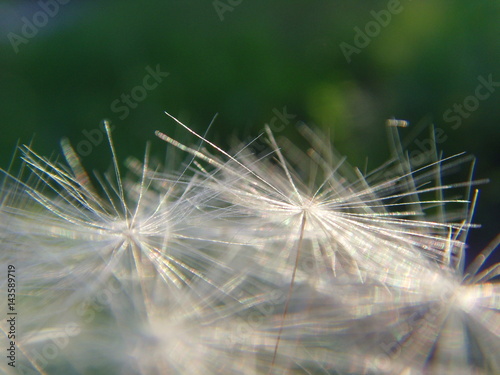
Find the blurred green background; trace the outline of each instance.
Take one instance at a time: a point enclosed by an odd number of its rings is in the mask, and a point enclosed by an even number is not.
[[[227,148],[230,134],[243,139],[256,134],[283,109],[295,116],[280,134],[288,134],[298,120],[320,127],[330,133],[338,149],[355,165],[363,166],[367,157],[372,169],[390,156],[384,120],[391,117],[408,120],[412,124],[401,132],[408,148],[417,152],[422,146],[414,138],[427,139],[430,123],[443,130],[439,147],[446,157],[465,150],[478,157],[477,178],[491,178],[490,184],[482,186],[475,220],[484,227],[473,231],[469,242],[476,251],[489,242],[499,230],[500,190],[499,141],[500,137],[500,47],[500,1],[410,1],[226,0],[76,1],[60,0],[20,1],[0,1],[0,148],[0,167],[6,168],[18,139],[26,143],[35,135],[34,149],[45,156],[59,150],[59,139],[67,136],[79,151],[87,167],[103,170],[111,164],[107,142],[98,142],[102,120],[109,119],[115,127],[114,136],[119,156],[142,156],[146,140],[151,140],[155,154],[164,154],[165,144],[152,134],[157,128],[181,140],[195,141],[162,112],[167,111],[202,133],[217,112],[217,118],[209,134],[210,139]],[[152,70],[164,72],[156,80],[147,77]],[[477,91],[478,86],[489,80],[495,82]],[[460,114],[455,104],[468,106]]]

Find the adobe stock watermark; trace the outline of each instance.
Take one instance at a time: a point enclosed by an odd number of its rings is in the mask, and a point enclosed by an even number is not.
[[[464,98],[463,103],[455,103],[443,113],[443,120],[448,123],[451,123],[451,129],[455,130],[459,129],[465,119],[469,118],[473,112],[479,108],[481,102],[490,98],[494,93],[496,88],[500,86],[500,81],[494,81],[491,73],[486,78],[480,75],[477,79],[479,83],[475,88],[474,93]],[[409,157],[413,165],[417,167],[426,163],[429,156],[434,155],[437,145],[441,144],[447,141],[449,137],[446,130],[440,127],[434,127],[432,135],[423,139],[416,139],[412,142],[418,147],[409,152]]]
[[[379,344],[384,353],[377,356],[374,361],[376,366],[379,370],[387,371],[391,369],[391,363],[393,363],[395,358],[399,357],[405,348],[410,348],[414,342],[418,339],[416,332],[423,330],[430,330],[435,331],[434,318],[440,315],[447,310],[449,301],[453,298],[453,292],[449,290],[442,290],[437,298],[427,310],[418,310],[414,312],[404,321],[398,324],[398,330],[403,336],[399,339],[394,336],[389,342],[385,340]]]
[[[82,331],[82,325],[79,321],[83,321],[84,324],[90,324],[97,316],[96,312],[103,311],[105,307],[109,305],[114,295],[119,294],[122,290],[121,284],[115,285],[110,281],[104,289],[98,291],[92,299],[83,301],[77,308],[76,313],[78,317],[77,321],[72,321],[65,324],[56,332],[49,333],[47,341],[38,348],[29,350],[26,354],[31,362],[29,366],[25,361],[19,363],[17,367],[20,374],[27,375],[38,375],[42,372],[38,370],[43,370],[48,366],[50,362],[56,360],[63,350],[67,348],[72,338],[79,336]]]
[[[479,107],[481,102],[489,99],[494,92],[496,88],[500,87],[500,81],[494,81],[491,73],[486,79],[480,75],[477,79],[479,83],[474,90],[474,94],[465,97],[462,103],[454,103],[452,107],[446,110],[443,114],[443,120],[448,123],[452,123],[451,129],[455,130],[459,128],[462,124],[463,119],[469,118],[473,112],[475,112]]]
[[[403,11],[403,6],[400,0],[389,0],[385,9],[379,11],[371,10],[370,13],[373,19],[367,22],[363,29],[357,26],[353,28],[355,33],[353,40],[353,45],[346,42],[341,42],[339,46],[348,63],[352,61],[351,55],[355,54],[359,54],[364,48],[368,47],[372,40],[378,36],[384,28],[385,28],[390,24],[393,15],[397,15]]]
[[[71,0],[40,0],[36,3],[41,9],[34,13],[31,18],[26,17],[22,17],[21,20],[23,24],[20,31],[20,35],[10,31],[7,36],[16,54],[19,53],[19,47],[23,44],[28,44],[30,40],[36,36],[41,28],[45,27],[52,18],[56,17],[60,10],[60,6],[68,4]]]
[[[154,70],[148,65],[145,69],[148,74],[144,76],[141,84],[132,88],[129,93],[122,93],[119,99],[114,100],[111,104],[111,111],[114,113],[120,114],[119,119],[124,120],[130,114],[130,110],[137,108],[138,104],[146,99],[149,92],[157,88],[164,78],[168,77],[170,73],[161,71],[158,63]]]
[[[86,129],[82,130],[82,134],[85,138],[77,143],[76,150],[80,157],[84,157],[90,155],[94,148],[95,147],[99,146],[106,137],[106,132],[105,127],[107,123],[111,132],[116,128],[109,120],[105,120],[100,123],[99,127],[89,130]]]
[[[436,151],[437,145],[441,144],[447,141],[448,137],[444,129],[439,127],[433,127],[431,136],[421,139],[415,138],[412,143],[418,147],[408,152],[409,159],[414,167],[422,166],[428,162],[428,158],[433,155]]]
[[[142,80],[141,84],[134,87],[127,93],[122,93],[120,97],[115,100],[111,103],[110,108],[113,113],[120,114],[119,119],[123,120],[129,115],[131,110],[137,108],[139,104],[147,98],[149,92],[157,88],[164,78],[168,77],[170,73],[161,71],[160,65],[158,63],[154,69],[148,66],[145,69],[147,73]],[[80,157],[85,157],[91,154],[95,147],[98,147],[106,138],[105,124],[107,123],[112,132],[115,128],[109,120],[104,120],[98,127],[90,130],[85,129],[81,132],[84,138],[76,144],[76,151]]]
[[[277,107],[272,109],[273,116],[267,124],[274,135],[281,132],[291,123],[291,120],[295,119],[298,115],[288,113],[286,105],[280,111]],[[244,142],[246,144],[250,144],[256,151],[260,152],[268,148],[268,144],[264,141],[260,137],[256,139],[249,137],[247,137]]]
[[[224,340],[236,350],[243,346],[247,345],[251,341],[250,339],[254,333],[262,326],[270,315],[274,314],[278,306],[282,307],[283,304],[286,300],[286,295],[283,291],[276,289],[269,294],[269,298],[262,302],[255,304],[251,310],[246,314],[237,318],[236,324],[234,332],[227,333],[225,337],[221,338]]]
[[[212,4],[218,16],[220,21],[224,21],[224,14],[227,12],[233,12],[235,8],[241,4],[243,0],[213,0]]]

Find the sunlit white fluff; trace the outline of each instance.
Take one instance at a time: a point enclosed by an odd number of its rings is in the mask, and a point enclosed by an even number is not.
[[[16,262],[23,270],[23,296],[18,303],[24,314],[19,350],[29,354],[51,343],[54,333],[61,334],[66,323],[77,323],[81,330],[49,365],[84,373],[87,359],[97,359],[96,366],[119,368],[119,373],[156,374],[228,374],[435,373],[485,373],[499,369],[495,354],[499,339],[497,265],[482,271],[482,262],[496,246],[489,247],[468,269],[462,272],[474,204],[472,176],[445,184],[442,174],[464,168],[471,159],[462,155],[445,158],[435,152],[427,165],[414,166],[394,136],[393,160],[368,174],[349,166],[322,136],[302,125],[299,129],[311,145],[307,152],[267,130],[268,153],[260,156],[245,144],[230,154],[183,125],[203,143],[198,147],[187,147],[158,131],[157,136],[192,155],[186,166],[171,172],[149,161],[149,145],[143,162],[128,159],[129,176],[122,176],[108,129],[113,165],[112,173],[94,177],[100,182],[96,188],[67,141],[63,141],[64,164],[43,158],[30,147],[24,147],[24,166],[32,172],[29,178],[7,176],[0,197],[1,263]],[[25,360],[36,364],[33,355]]]
[[[259,244],[255,259],[259,266],[252,276],[265,277],[278,288],[283,282],[289,285],[286,299],[278,313],[280,318],[261,332],[269,338],[262,347],[271,352],[271,369],[282,364],[281,357],[289,357],[284,362],[296,367],[294,343],[298,345],[298,337],[308,337],[293,328],[296,321],[314,322],[315,310],[306,307],[316,305],[316,300],[305,298],[299,312],[290,310],[300,285],[308,285],[318,291],[336,294],[350,283],[358,284],[374,297],[371,288],[382,286],[389,291],[386,303],[378,307],[374,299],[365,301],[366,309],[357,317],[349,306],[356,307],[356,295],[344,304],[335,296],[336,301],[316,323],[329,325],[329,318],[349,324],[360,319],[374,321],[386,311],[397,311],[415,298],[422,303],[428,303],[436,298],[436,284],[446,290],[446,269],[463,255],[464,239],[469,228],[472,209],[469,191],[474,182],[470,181],[446,184],[441,183],[441,173],[464,163],[467,159],[459,155],[447,158],[439,158],[425,166],[415,168],[399,149],[395,148],[396,160],[392,167],[400,172],[391,176],[390,163],[366,176],[350,167],[318,136],[305,127],[301,128],[313,147],[306,156],[286,141],[281,148],[267,128],[270,154],[257,157],[246,144],[231,155],[176,120],[181,125],[208,145],[216,154],[187,147],[158,131],[160,138],[190,153],[208,167],[197,164],[208,204],[206,208],[218,216],[237,224],[234,230],[242,238],[249,238],[249,244]],[[462,206],[457,215],[445,215],[441,208],[441,215],[425,217],[425,210],[451,203]],[[464,198],[444,199],[445,192],[465,188]],[[324,336],[332,346],[342,338],[336,334]],[[404,295],[394,306],[392,299],[397,294]],[[352,334],[357,328],[350,328]]]
[[[446,186],[436,183],[429,185],[437,168],[445,168],[448,164],[459,163],[459,157],[443,159],[414,171],[408,161],[400,161],[408,164],[407,173],[394,177],[370,182],[372,176],[365,177],[358,171],[349,167],[346,162],[307,128],[302,128],[314,147],[308,156],[290,152],[301,163],[296,168],[288,161],[269,130],[268,135],[271,153],[263,157],[256,157],[246,146],[232,156],[198,135],[218,152],[219,156],[188,149],[162,133],[157,133],[161,138],[188,151],[215,168],[207,171],[200,166],[209,203],[214,207],[222,207],[217,213],[242,224],[242,233],[251,228],[252,241],[265,238],[267,244],[263,250],[261,263],[277,270],[288,269],[296,271],[299,256],[296,248],[300,241],[302,249],[300,257],[310,260],[318,273],[323,275],[347,272],[356,275],[362,281],[366,278],[375,278],[386,283],[400,285],[404,282],[417,282],[425,279],[424,274],[433,263],[427,259],[447,260],[461,246],[460,233],[468,229],[467,212],[452,222],[425,220],[424,208],[453,202],[467,206],[468,200],[459,199],[447,200],[443,198],[424,201],[417,200],[420,194],[438,193],[448,189],[471,185],[471,182]]]
[[[113,145],[109,136],[114,165],[112,173],[103,177],[96,175],[101,185],[97,188],[93,187],[88,176],[68,142],[63,142],[63,150],[68,165],[52,162],[38,155],[29,147],[24,148],[24,161],[38,179],[33,185],[18,182],[24,191],[25,199],[31,199],[31,207],[28,211],[22,207],[9,207],[4,210],[7,220],[15,220],[15,230],[24,237],[18,250],[20,254],[11,253],[11,258],[27,259],[26,271],[30,270],[30,277],[24,284],[31,294],[44,296],[40,302],[47,307],[41,310],[39,315],[52,315],[51,310],[55,300],[60,300],[63,306],[71,306],[95,291],[112,276],[128,288],[137,310],[140,314],[146,314],[157,293],[174,293],[200,285],[215,287],[227,271],[223,261],[225,254],[223,241],[216,237],[205,238],[195,229],[203,224],[204,214],[197,209],[188,186],[169,184],[160,187],[152,185],[147,151],[142,173],[137,182],[132,179],[123,179],[115,155]]]

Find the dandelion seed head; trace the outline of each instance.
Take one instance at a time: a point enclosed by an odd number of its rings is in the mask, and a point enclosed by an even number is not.
[[[189,161],[174,172],[150,161],[148,145],[143,161],[128,159],[126,174],[120,169],[109,129],[106,125],[112,156],[112,171],[90,178],[68,141],[63,141],[64,162],[49,160],[24,147],[23,161],[32,174],[29,178],[11,177],[0,193],[1,261],[6,264],[14,260],[23,268],[23,331],[28,335],[17,344],[27,353],[50,342],[53,332],[63,332],[62,322],[75,322],[70,312],[75,306],[82,333],[75,339],[82,343],[61,353],[76,368],[84,368],[88,353],[96,353],[92,340],[99,336],[104,339],[102,357],[121,364],[136,374],[241,374],[418,373],[500,372],[498,358],[500,333],[499,264],[487,268],[484,263],[500,241],[500,237],[465,269],[466,235],[471,227],[476,195],[471,171],[467,180],[444,185],[441,176],[472,161],[463,155],[444,157],[438,155],[426,165],[417,165],[406,155],[394,133],[394,159],[377,169],[363,172],[349,165],[322,135],[302,124],[298,129],[310,145],[306,153],[286,139],[276,139],[267,127],[268,154],[255,154],[247,143],[229,153],[175,120],[198,139],[198,145],[188,147],[158,131],[157,136],[191,155]],[[392,119],[386,125],[393,132],[408,125],[405,121]]]

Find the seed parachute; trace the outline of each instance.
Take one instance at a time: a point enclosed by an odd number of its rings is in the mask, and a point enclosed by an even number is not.
[[[22,165],[19,172],[4,171],[0,195],[1,266],[16,265],[16,308],[23,313],[16,321],[17,368],[23,373],[47,374],[343,374],[500,374],[500,308],[499,265],[487,262],[500,243],[500,235],[466,267],[467,233],[476,226],[472,221],[480,180],[473,180],[474,157],[464,154],[445,157],[434,148],[416,163],[401,146],[397,131],[408,126],[408,121],[391,119],[386,122],[392,145],[392,159],[370,172],[351,167],[321,132],[301,124],[298,129],[307,147],[275,136],[268,126],[259,138],[266,141],[267,148],[258,152],[251,142],[226,151],[169,115],[193,140],[193,145],[182,144],[163,131],[157,131],[157,146],[173,148],[187,157],[185,163],[172,170],[153,160],[148,142],[143,159],[126,158],[123,168],[117,158],[109,124],[105,125],[113,167],[106,173],[88,173],[68,140],[62,140],[62,159],[48,159],[35,152],[32,146],[20,146]],[[7,337],[10,328],[5,320],[0,327]]]

